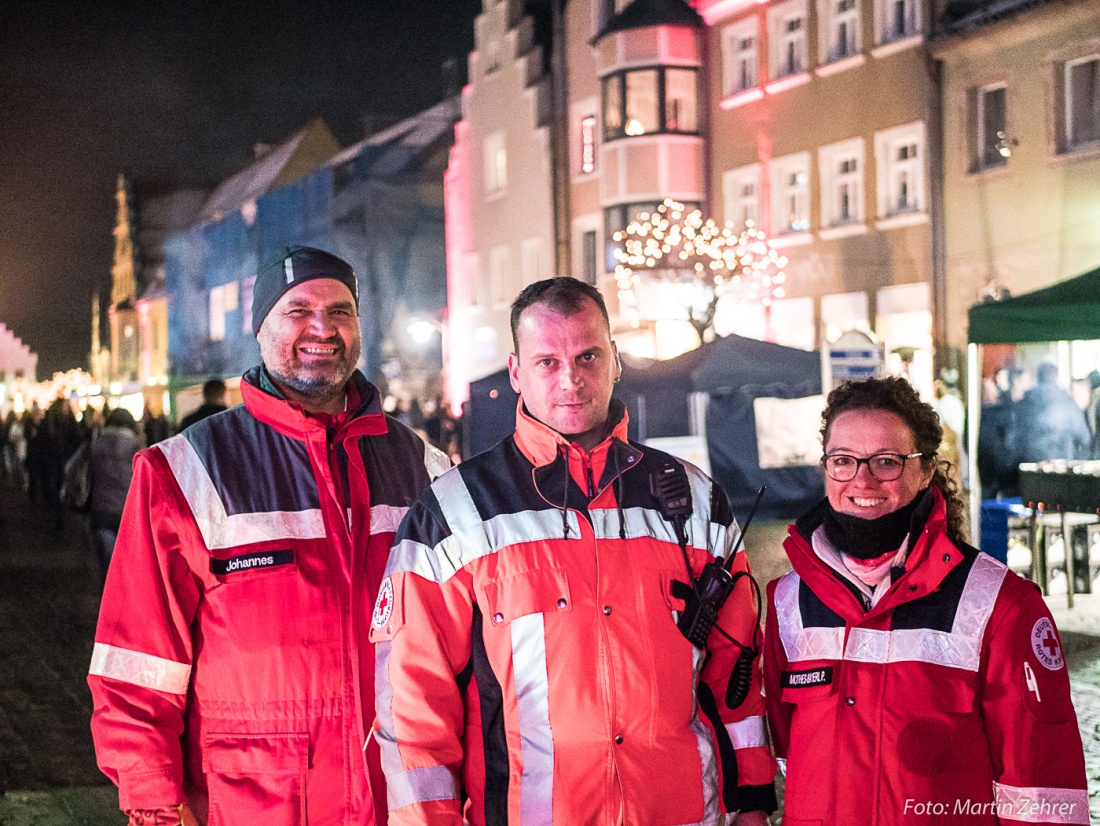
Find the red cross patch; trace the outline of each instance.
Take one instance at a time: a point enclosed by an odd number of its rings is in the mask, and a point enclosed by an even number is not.
[[[1052,671],[1061,669],[1065,664],[1060,643],[1051,620],[1046,617],[1042,617],[1034,624],[1031,634],[1031,642],[1034,654],[1039,663],[1047,669]]]
[[[376,629],[381,630],[388,622],[392,612],[394,596],[393,587],[390,577],[386,577],[383,581],[375,604],[372,616],[372,626]]]

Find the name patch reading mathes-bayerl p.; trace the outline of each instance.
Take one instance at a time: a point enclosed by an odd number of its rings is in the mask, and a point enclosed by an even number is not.
[[[222,575],[245,571],[269,568],[292,564],[294,560],[294,552],[290,550],[277,550],[245,554],[225,559],[214,558],[210,560],[210,567],[213,574]]]
[[[831,665],[814,669],[799,671],[783,671],[781,678],[781,687],[786,688],[800,688],[832,684],[834,669]]]

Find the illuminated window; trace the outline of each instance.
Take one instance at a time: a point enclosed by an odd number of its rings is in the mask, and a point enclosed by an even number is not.
[[[508,179],[507,172],[507,157],[504,132],[500,131],[487,136],[484,141],[484,184],[486,196],[492,196],[502,193],[506,188]]]
[[[725,95],[733,95],[755,87],[759,84],[757,38],[757,19],[753,17],[724,30],[722,43],[723,49],[723,87]]]
[[[759,225],[760,184],[760,164],[754,164],[725,172],[723,176],[723,192],[725,208],[725,219],[732,222],[735,228],[739,230],[743,229],[748,221]]]
[[[810,224],[810,162],[809,153],[802,152],[776,159],[770,165],[771,188],[772,194],[772,225],[774,234],[794,233],[808,231]]]
[[[590,115],[582,118],[580,128],[581,155],[580,160],[580,173],[589,174],[596,170],[596,144],[597,120],[595,116]]]
[[[694,134],[698,132],[698,72],[692,68],[661,68],[631,70],[610,75],[603,80],[604,140],[610,140],[627,136],[637,136],[660,132],[685,133]]]

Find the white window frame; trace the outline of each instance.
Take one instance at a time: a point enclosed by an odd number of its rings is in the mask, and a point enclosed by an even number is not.
[[[824,65],[850,59],[861,54],[862,49],[861,0],[819,0],[818,9],[820,52],[820,63]],[[842,24],[845,28],[846,50],[842,52],[838,47],[840,30]],[[838,10],[839,3],[850,3],[852,8],[842,11]]]
[[[923,121],[917,121],[875,133],[875,151],[878,195],[877,199],[879,219],[888,219],[927,215],[926,170],[925,166],[926,148],[926,129]],[[912,147],[916,147],[916,157],[900,158],[903,148],[907,151]],[[899,206],[903,188],[909,207]]]
[[[484,184],[486,198],[493,198],[501,196],[506,190],[508,181],[506,140],[504,130],[499,130],[485,136],[483,144]]]
[[[489,253],[488,271],[489,303],[490,307],[497,309],[508,305],[513,298],[511,252],[507,246],[499,246],[491,249]]]
[[[1074,92],[1071,79],[1073,68],[1080,65],[1091,62],[1098,62],[1098,71],[1100,71],[1100,53],[1094,53],[1066,61],[1062,67],[1063,76],[1062,80],[1064,115],[1064,147],[1067,152],[1072,152],[1100,148],[1100,114],[1098,114],[1097,131],[1097,137],[1091,140],[1073,142],[1073,96]]]
[[[769,167],[771,202],[771,236],[805,234],[810,228],[811,185],[810,176],[810,152],[801,152],[773,159]]]
[[[834,237],[840,234],[853,234],[861,229],[865,230],[865,198],[864,194],[865,168],[865,148],[863,138],[854,138],[822,147],[818,149],[819,176],[821,187],[821,221],[823,238],[831,228]],[[848,197],[848,215],[844,216],[842,205],[845,191]],[[847,169],[842,166],[854,162],[854,169]]]
[[[875,0],[874,12],[876,33],[875,40],[877,46],[905,45],[919,41],[923,31],[921,0]],[[896,19],[896,11],[899,3],[904,5],[906,25],[902,33],[895,30],[893,23]]]
[[[225,322],[226,308],[226,292],[224,284],[210,288],[208,307],[209,323],[209,341],[224,341],[226,336],[226,326]]]
[[[748,18],[722,29],[723,68],[723,94],[728,97],[760,86],[759,57],[760,36],[758,18],[754,14]],[[751,49],[741,49],[742,42],[751,39],[752,44]]]
[[[547,261],[543,239],[537,237],[524,240],[521,245],[521,270],[522,284],[526,286],[549,276],[549,269],[546,265]]]
[[[755,163],[724,172],[722,177],[723,197],[725,217],[739,232],[745,228],[745,219],[750,218],[756,227],[760,227],[761,185],[761,164]],[[747,195],[745,189],[751,186],[753,191]]]
[[[998,155],[998,159],[991,163],[986,160],[985,152],[987,137],[985,133],[985,117],[986,95],[999,90],[1005,90],[1005,121],[1003,128],[1007,135],[1007,85],[1004,81],[981,86],[976,90],[975,101],[975,169],[983,170],[1003,167],[1007,161],[1006,157]]]
[[[789,0],[771,7],[768,11],[769,39],[769,65],[770,79],[775,80],[794,76],[807,72],[809,56],[807,46],[808,21],[807,4],[804,0]],[[792,43],[794,46],[798,64],[796,68],[790,67],[788,59]],[[787,32],[788,24],[795,19],[801,20],[797,33]]]

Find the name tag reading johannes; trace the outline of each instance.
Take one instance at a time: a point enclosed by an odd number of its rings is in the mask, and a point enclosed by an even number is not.
[[[237,572],[270,568],[292,564],[294,560],[294,550],[278,550],[245,554],[224,559],[212,558],[210,562],[211,572],[217,575],[225,575]]]

